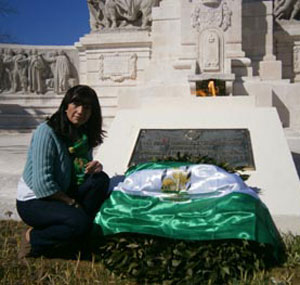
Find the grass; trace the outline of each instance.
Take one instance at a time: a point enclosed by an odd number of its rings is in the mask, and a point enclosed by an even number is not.
[[[0,221],[0,284],[6,285],[10,284],[14,285],[29,284],[27,285],[37,284],[51,284],[55,285],[65,284],[67,285],[72,284],[129,284],[128,282],[122,281],[112,273],[109,272],[102,264],[95,261],[95,256],[92,256],[91,260],[81,260],[80,255],[76,260],[53,259],[47,259],[42,257],[34,259],[30,258],[26,259],[26,262],[19,262],[17,255],[20,244],[20,237],[25,227],[23,223],[14,221]]]
[[[57,285],[64,284],[166,284],[216,284],[249,285],[270,284],[279,285],[300,284],[300,237],[289,234],[282,236],[288,253],[285,263],[275,268],[268,268],[261,266],[259,258],[255,255],[251,255],[251,250],[247,247],[248,252],[238,252],[231,249],[232,255],[225,247],[221,248],[205,246],[206,251],[201,252],[203,260],[209,260],[210,266],[202,267],[197,271],[189,268],[190,264],[186,264],[189,257],[185,256],[181,259],[172,259],[168,270],[182,271],[187,278],[158,280],[156,275],[155,279],[148,279],[135,278],[136,273],[134,270],[138,268],[138,264],[127,262],[130,255],[134,255],[135,249],[137,253],[142,255],[143,249],[131,242],[125,246],[128,251],[121,250],[123,239],[108,242],[110,250],[117,246],[124,257],[111,267],[113,254],[109,255],[106,244],[106,251],[102,251],[102,254],[93,255],[87,260],[83,260],[79,254],[74,260],[61,259],[33,258],[26,259],[26,262],[19,262],[17,258],[18,249],[20,245],[20,236],[25,227],[23,223],[10,220],[0,221],[0,284],[11,284],[15,285],[22,284],[53,284]],[[143,255],[141,262],[146,260],[147,266],[143,268],[143,274],[148,274],[147,270],[158,270],[162,279],[164,275],[159,271],[163,268],[165,260],[160,256],[168,254],[168,247],[172,248],[172,242],[159,240],[154,239],[153,244],[157,243],[156,250],[162,249],[158,252],[153,249],[150,255]],[[185,245],[179,242],[174,245],[175,250],[170,250],[171,254],[183,255],[183,250],[177,251]],[[234,254],[238,256],[233,263],[228,263]],[[115,251],[116,255],[113,259],[121,258]],[[248,266],[242,266],[246,259]],[[195,278],[188,279],[189,274]],[[194,276],[202,276],[200,280]],[[119,267],[123,260],[124,266]],[[235,272],[239,274],[238,279],[236,276]],[[220,276],[225,277],[220,280]],[[190,280],[199,280],[194,282]]]

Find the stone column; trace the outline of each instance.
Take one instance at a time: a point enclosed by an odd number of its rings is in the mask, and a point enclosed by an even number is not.
[[[242,50],[242,0],[238,0],[234,1],[230,1],[231,3],[232,11],[232,15],[230,31],[228,32],[227,41],[226,39],[227,53],[228,57],[233,58],[241,58],[245,56],[245,52],[243,51]]]
[[[252,77],[253,73],[251,64],[251,60],[245,56],[245,52],[242,49],[242,4],[243,0],[237,0],[233,1],[230,1],[232,9],[232,15],[231,26],[229,31],[227,35],[226,44],[226,57],[231,60],[231,64],[232,70],[236,75],[238,77],[245,76]]]
[[[277,61],[275,55],[274,57],[273,38],[273,1],[263,1],[264,4],[266,8],[266,13],[265,17],[267,24],[267,28],[265,32],[265,55],[263,59],[264,60],[260,62],[259,67],[259,74],[261,79],[264,80],[280,80],[282,77],[282,65],[281,61]]]

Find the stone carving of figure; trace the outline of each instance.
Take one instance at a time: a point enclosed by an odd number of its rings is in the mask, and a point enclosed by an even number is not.
[[[11,49],[7,49],[5,53],[3,58],[4,70],[4,82],[6,82],[6,85],[5,90],[8,91],[13,91],[13,69],[14,63],[13,58],[15,54],[13,50]]]
[[[204,30],[211,27],[220,27],[224,31],[231,27],[232,15],[233,15],[232,10],[232,3],[227,0],[211,2],[206,1],[202,0],[203,1],[195,5],[194,11],[191,18],[193,27],[199,31]]]
[[[226,0],[223,4],[223,18],[222,22],[223,30],[225,31],[231,26],[231,22],[232,12],[230,8],[229,8],[227,3]]]
[[[45,92],[45,87],[43,77],[43,73],[45,69],[45,63],[41,54],[39,54],[37,50],[33,50],[30,59],[29,66],[29,70],[28,74],[30,90],[32,92],[36,92],[37,94],[41,94]]]
[[[300,73],[300,48],[299,46],[295,46],[297,47],[294,47],[294,72],[296,73]]]
[[[2,49],[0,51],[0,93],[4,91],[5,89],[5,84],[4,79],[5,75],[4,64],[4,53]]]
[[[300,0],[275,0],[274,5],[274,15],[278,20],[283,19],[287,19],[291,20],[296,19],[299,14],[300,10]]]
[[[131,71],[130,78],[133,80],[135,80],[137,76],[137,54],[135,53],[131,55],[129,59],[129,70]]]
[[[104,26],[103,21],[104,17],[103,13],[105,4],[105,0],[87,0],[88,8],[89,8],[90,20],[90,26],[92,31],[95,31]]]
[[[48,65],[50,69],[50,73],[49,71],[48,74],[46,81],[46,84],[47,88],[52,89],[54,89],[54,80],[56,69],[56,60],[59,54],[58,55],[58,51],[53,51],[55,52],[51,52],[45,56],[43,58]]]
[[[90,13],[90,21],[91,29],[95,30],[103,26],[107,28],[111,28],[122,27],[126,26],[130,24],[134,25],[138,25],[138,20],[142,19],[141,27],[145,28],[149,26],[151,22],[151,15],[153,6],[158,6],[161,0],[106,0],[105,2],[102,0],[87,0]]]
[[[70,63],[68,58],[63,50],[61,50],[58,55],[56,59],[55,71],[54,74],[54,91],[58,94],[65,92],[69,87],[68,81],[70,77],[71,73]]]
[[[50,63],[50,68],[53,76],[54,78],[56,63],[56,58],[57,58],[59,54],[58,51],[56,51],[50,54],[50,58],[48,60],[49,65]]]
[[[293,10],[291,14],[291,17],[289,18],[293,19],[297,19],[295,18],[299,15],[300,9],[300,0],[297,0],[297,1],[294,6]]]
[[[20,89],[24,92],[27,92],[28,84],[27,79],[28,59],[26,55],[25,54],[24,50],[20,49],[17,53],[13,58],[13,72],[12,70],[13,78],[13,82],[12,91],[15,92],[19,91]]]

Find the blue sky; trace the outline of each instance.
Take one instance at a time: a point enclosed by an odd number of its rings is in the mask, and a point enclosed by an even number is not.
[[[11,6],[16,9],[16,13],[4,16],[0,16],[0,33],[6,33],[12,36],[16,43],[22,44],[45,45],[73,45],[82,36],[90,32],[89,23],[89,14],[86,0],[6,0]]]

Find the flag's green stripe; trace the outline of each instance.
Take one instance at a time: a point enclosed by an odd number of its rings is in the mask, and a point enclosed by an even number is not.
[[[119,191],[113,191],[112,195],[103,205],[100,211],[96,217],[95,222],[102,227],[104,235],[108,235],[123,232],[131,232],[155,235],[172,238],[191,240],[209,240],[232,239],[245,239],[273,245],[276,248],[279,244],[279,234],[265,205],[259,200],[245,194],[233,193],[222,197],[216,198],[197,199],[187,203],[176,203],[167,201],[163,201],[154,197],[137,196],[129,195]]]
[[[149,169],[158,169],[173,168],[177,168],[182,166],[191,165],[194,163],[186,162],[177,162],[167,161],[163,161],[161,162],[149,162],[136,165],[131,167],[126,171],[125,176],[128,176],[135,172],[142,170]]]

